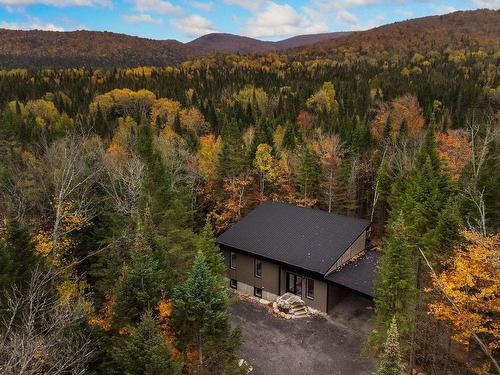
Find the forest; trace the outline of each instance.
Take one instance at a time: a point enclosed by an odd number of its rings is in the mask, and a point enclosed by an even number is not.
[[[500,137],[500,50],[472,44],[458,49],[436,46],[412,55],[353,49],[316,58],[309,53],[292,56],[276,54],[202,57],[173,66],[102,69],[0,69],[0,291],[0,371],[5,374],[247,374],[238,363],[242,332],[229,324],[229,297],[224,279],[224,263],[214,238],[264,200],[276,200],[372,220],[371,241],[382,254],[376,283],[374,330],[365,340],[364,355],[374,355],[380,360],[376,374],[486,374],[498,372],[500,341]]]

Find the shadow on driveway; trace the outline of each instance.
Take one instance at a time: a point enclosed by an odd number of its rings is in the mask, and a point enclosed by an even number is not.
[[[361,357],[360,350],[364,335],[357,330],[355,326],[351,327],[320,319],[306,319],[284,320],[271,315],[264,307],[248,301],[238,300],[231,307],[231,321],[233,325],[241,325],[243,334],[244,344],[241,357],[249,361],[253,368],[252,374],[259,375],[350,375],[369,375],[375,367],[375,363],[372,359]]]

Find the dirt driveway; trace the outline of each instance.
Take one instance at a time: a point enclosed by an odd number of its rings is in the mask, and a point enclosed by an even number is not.
[[[239,300],[231,306],[232,316],[231,320],[233,325],[241,324],[244,341],[241,357],[250,362],[254,369],[252,374],[261,375],[370,375],[375,367],[375,361],[360,356],[360,349],[363,338],[363,333],[358,331],[355,325],[346,324],[344,319],[338,323],[334,321],[302,319],[284,320],[271,315],[261,305],[246,301]]]

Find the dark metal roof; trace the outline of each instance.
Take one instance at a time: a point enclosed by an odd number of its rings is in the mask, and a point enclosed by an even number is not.
[[[377,273],[377,265],[382,253],[374,251],[368,251],[368,252],[352,262],[347,264],[338,270],[325,277],[325,279],[372,297],[374,296],[374,284]]]
[[[295,266],[306,270],[325,274],[335,262],[364,231],[371,225],[369,221],[325,212],[320,210],[294,206],[286,203],[267,201],[255,209],[233,226],[218,237],[217,241],[220,245],[224,245],[273,260]]]

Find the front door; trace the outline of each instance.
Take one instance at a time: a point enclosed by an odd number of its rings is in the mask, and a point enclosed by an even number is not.
[[[287,291],[296,295],[302,297],[302,277],[293,273],[287,271],[286,276],[286,285]]]

